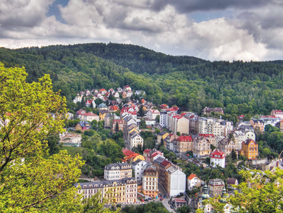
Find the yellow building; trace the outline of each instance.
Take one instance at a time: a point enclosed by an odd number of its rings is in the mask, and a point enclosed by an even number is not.
[[[157,196],[158,196],[158,173],[155,169],[151,168],[147,168],[149,169],[145,169],[143,174],[142,181],[142,187],[143,185],[142,192],[143,194],[151,197],[154,198]]]
[[[100,110],[99,113],[99,119],[100,121],[104,120],[106,115],[108,112],[108,110]]]
[[[125,194],[126,190],[126,183],[124,183],[118,180],[114,181],[104,181],[103,196],[107,201],[107,203],[124,203],[126,202],[126,198]]]
[[[169,134],[168,132],[162,132],[158,134],[157,137],[157,143],[160,144],[161,142],[162,139],[164,143],[165,138],[170,135]]]
[[[206,137],[203,136],[199,136],[195,138],[193,144],[193,152],[194,156],[195,156],[199,158],[206,157],[210,155],[211,149],[211,144],[210,140]]]
[[[247,139],[247,140],[242,142],[242,146],[241,155],[245,156],[247,159],[251,160],[256,159],[256,158],[258,155],[258,144],[254,141],[251,139]]]

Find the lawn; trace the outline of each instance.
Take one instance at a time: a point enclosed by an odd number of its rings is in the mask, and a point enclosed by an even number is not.
[[[78,153],[81,157],[82,155],[82,150],[85,148],[79,147],[74,147],[63,146],[63,147],[59,149],[61,150],[67,150],[69,154],[73,157],[75,157]]]

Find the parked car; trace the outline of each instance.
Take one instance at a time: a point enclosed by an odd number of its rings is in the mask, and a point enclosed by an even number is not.
[[[161,197],[160,200],[161,201],[164,199]]]
[[[144,201],[148,201],[150,199],[147,198],[145,199],[144,200]]]
[[[141,199],[142,202],[145,202],[143,201],[145,200]]]
[[[175,208],[171,205],[170,208],[173,209]]]
[[[148,198],[148,200],[152,200],[152,198]]]

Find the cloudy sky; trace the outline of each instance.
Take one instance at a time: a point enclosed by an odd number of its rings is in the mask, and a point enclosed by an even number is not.
[[[33,46],[42,46],[54,44],[70,44],[96,42],[126,43],[140,45],[161,52],[173,55],[187,55],[199,57],[210,60],[242,60],[246,61],[283,59],[283,0],[0,0],[0,46],[10,48]]]

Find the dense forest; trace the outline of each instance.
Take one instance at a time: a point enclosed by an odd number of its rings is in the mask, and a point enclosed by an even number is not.
[[[7,67],[24,66],[29,75],[27,81],[35,81],[47,72],[52,78],[55,92],[60,89],[62,94],[67,97],[69,108],[73,109],[72,99],[78,91],[95,88],[113,88],[129,85],[135,90],[145,90],[147,100],[152,101],[156,104],[166,103],[170,105],[177,105],[183,110],[189,110],[199,113],[204,106],[215,107],[224,107],[226,113],[235,115],[244,114],[269,114],[272,109],[283,109],[283,61],[258,62],[228,61],[211,62],[193,57],[183,56],[173,56],[167,55],[134,45],[94,43],[63,46],[62,45],[43,47],[24,48],[15,50],[0,48],[0,61]]]

